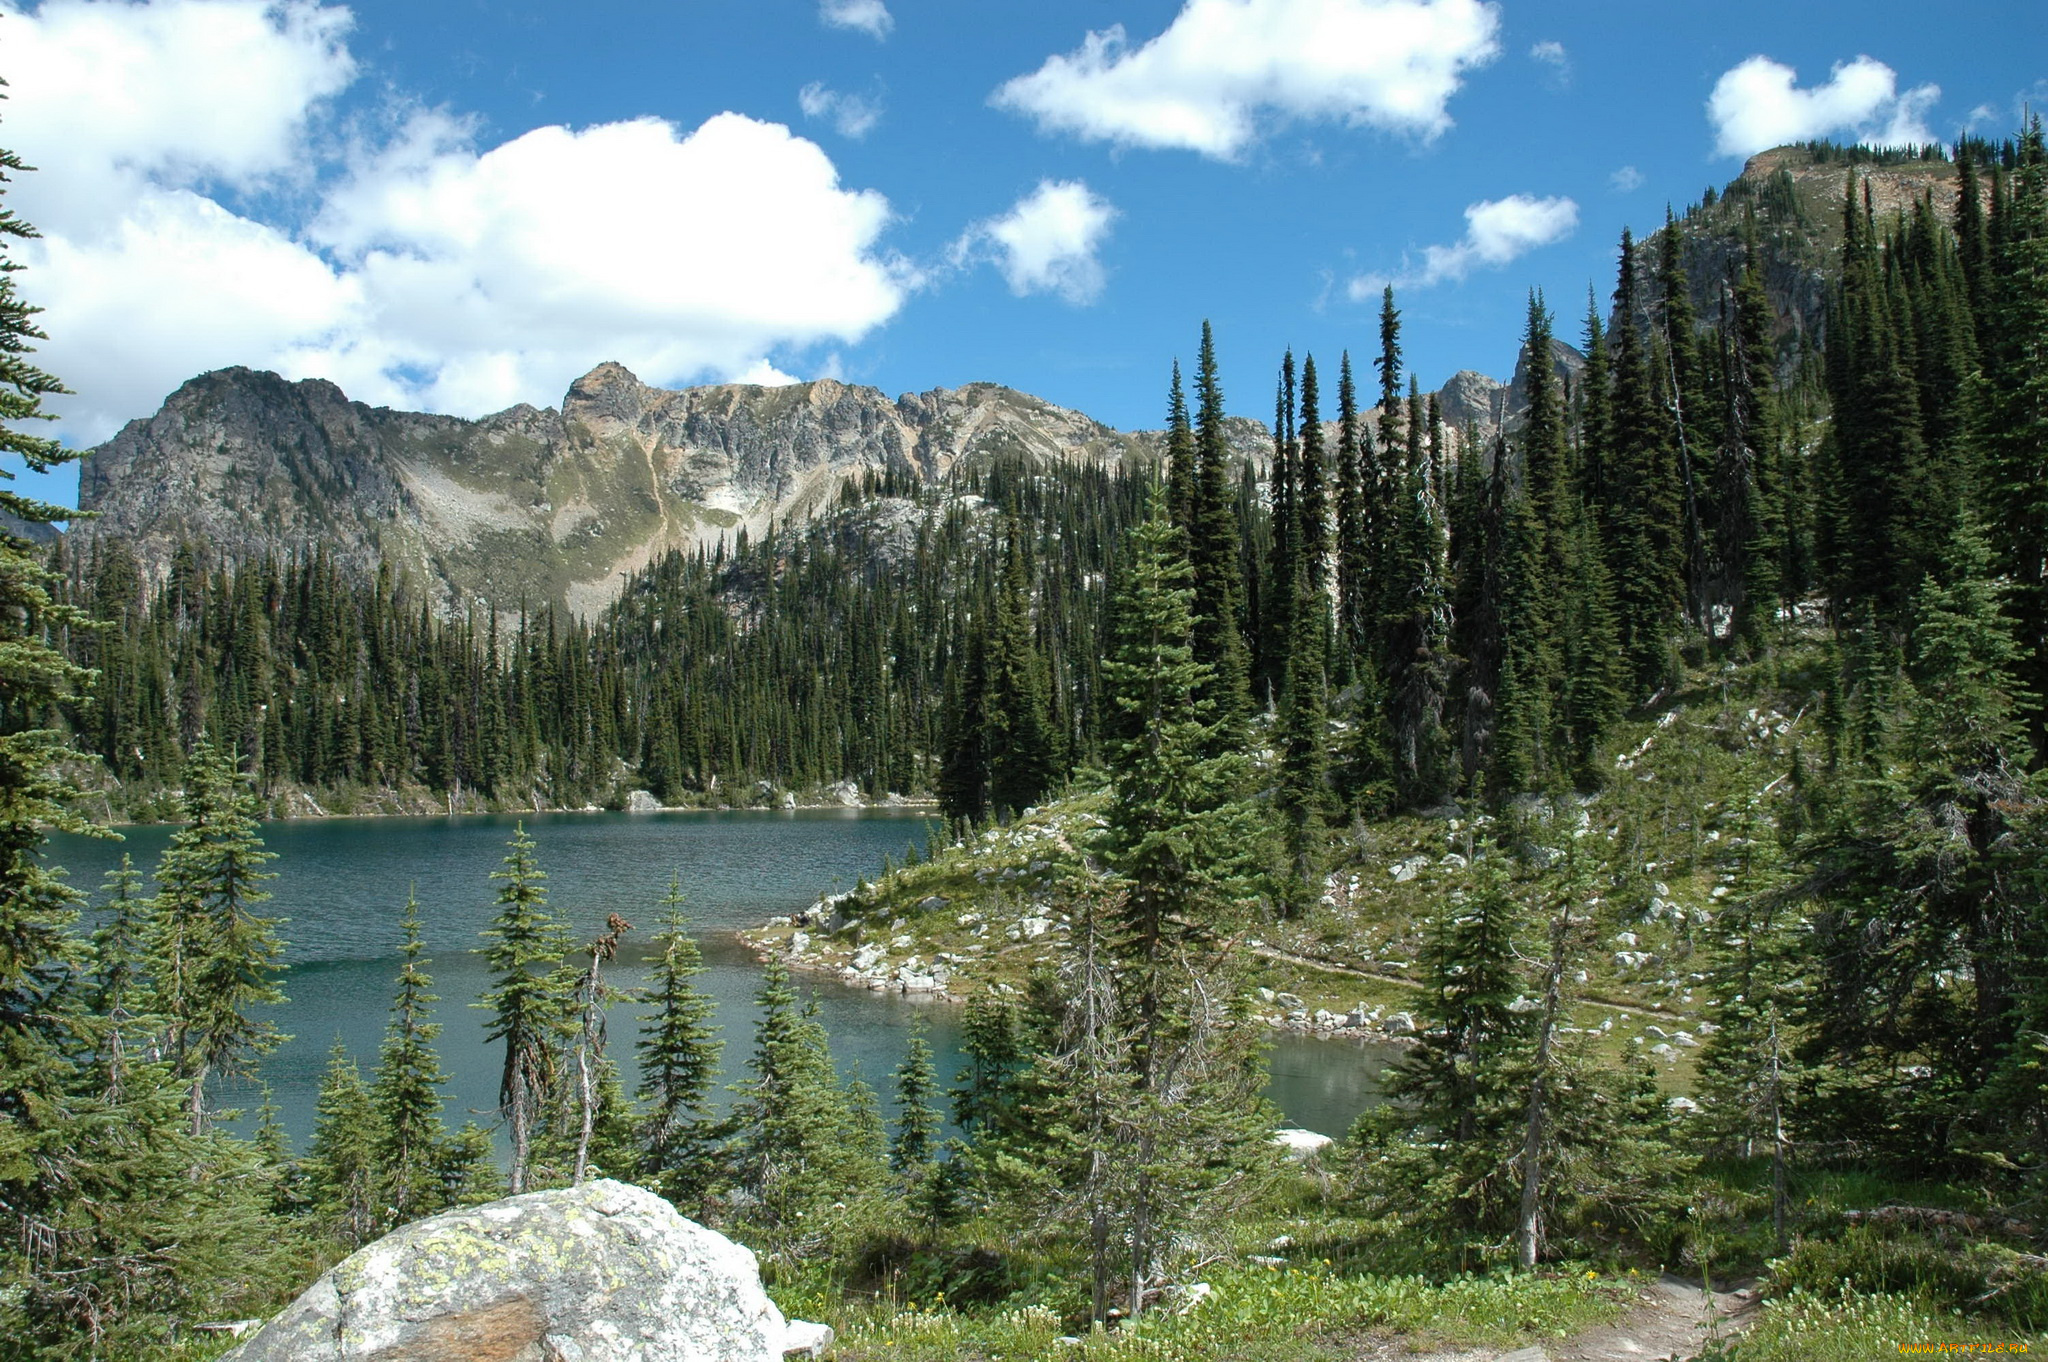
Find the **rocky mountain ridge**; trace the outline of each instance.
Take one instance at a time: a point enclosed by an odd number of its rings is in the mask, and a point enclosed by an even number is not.
[[[646,385],[620,364],[606,362],[574,382],[559,410],[519,406],[475,420],[378,408],[352,401],[334,384],[233,367],[204,374],[183,385],[153,417],[133,422],[83,460],[79,505],[97,518],[77,522],[70,538],[81,554],[107,539],[123,540],[149,575],[160,578],[182,544],[228,560],[323,550],[345,567],[366,572],[387,561],[438,587],[448,608],[484,601],[501,610],[553,601],[589,613],[611,598],[621,577],[672,548],[686,551],[816,514],[833,504],[848,479],[891,470],[934,482],[975,461],[1014,457],[1037,463],[1090,462],[1112,465],[1160,455],[1157,432],[1121,433],[1080,413],[992,383],[887,397],[877,390],[827,379],[781,387],[727,384],[668,391]],[[1232,435],[1242,454],[1257,455],[1270,438],[1256,422],[1233,421]]]
[[[646,385],[619,363],[603,363],[573,383],[559,410],[521,405],[475,420],[381,408],[350,400],[336,384],[236,367],[187,381],[153,417],[135,421],[83,459],[79,506],[95,516],[75,522],[68,538],[78,558],[116,539],[159,581],[184,545],[229,562],[322,551],[346,570],[368,574],[385,562],[432,586],[450,612],[482,604],[504,612],[553,602],[586,615],[608,603],[626,575],[671,549],[690,551],[829,512],[849,480],[890,471],[941,484],[958,470],[1010,457],[1041,466],[1155,460],[1164,453],[1161,431],[1120,432],[1083,414],[990,382],[887,397],[878,390],[827,379],[781,387],[726,384],[670,390]],[[1454,439],[1469,429],[1486,440],[1524,404],[1521,387],[1464,372],[1442,391]],[[1271,431],[1256,420],[1229,418],[1233,454],[1261,465],[1271,456]],[[1560,372],[1576,371],[1577,353],[1560,345]]]

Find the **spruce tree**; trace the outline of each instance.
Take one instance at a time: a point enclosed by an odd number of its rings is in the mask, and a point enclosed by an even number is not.
[[[1099,847],[1112,873],[1117,998],[1111,1023],[1085,987],[1067,1003],[1090,1020],[1076,1028],[1076,1044],[1128,1076],[1119,1156],[1128,1172],[1118,1196],[1132,1313],[1138,1312],[1177,1226],[1236,1182],[1245,1162],[1263,1153],[1257,1131],[1264,1121],[1257,1048],[1242,1029],[1223,1026],[1236,1011],[1238,986],[1207,947],[1242,888],[1233,881],[1247,836],[1242,810],[1233,803],[1241,757],[1210,757],[1212,706],[1202,698],[1208,668],[1195,657],[1190,572],[1155,492],[1147,519],[1129,532],[1125,573],[1114,614],[1116,648],[1102,670],[1110,704],[1126,717],[1123,740],[1106,746],[1112,797]],[[1104,1115],[1098,1104],[1093,1116],[1067,1108],[1067,1119],[1087,1123]],[[1087,1100],[1099,1087],[1086,1083],[1072,1095]],[[1087,1144],[1091,1166],[1102,1152],[1098,1141]]]
[[[385,1141],[375,1102],[345,1044],[337,1036],[320,1086],[314,1130],[304,1165],[315,1213],[350,1249],[367,1242],[379,1232],[381,1217],[378,1149]]]
[[[1977,391],[1975,441],[1985,468],[1985,519],[1997,569],[2013,583],[2007,604],[2019,646],[2029,655],[2022,674],[2031,698],[2030,722],[2036,750],[2048,751],[2048,602],[2048,366],[2042,359],[2048,336],[2048,151],[2037,114],[2022,133],[2009,199],[1998,216],[1999,230],[1984,288],[1982,375]]]
[[[1681,488],[1669,425],[1658,404],[1651,355],[1638,326],[1644,307],[1633,238],[1623,231],[1615,306],[1612,454],[1605,469],[1601,525],[1614,589],[1623,650],[1637,694],[1663,686],[1674,674],[1670,641],[1683,606],[1685,553]]]
[[[390,1208],[395,1223],[403,1224],[439,1206],[441,1190],[437,1170],[445,1140],[440,1089],[448,1081],[433,1047],[442,1027],[428,1018],[438,997],[431,992],[433,980],[426,970],[416,895],[409,891],[401,920],[401,963],[386,1031],[369,1094],[379,1123],[377,1156],[382,1203]]]
[[[253,801],[226,757],[203,740],[197,744],[185,772],[184,825],[174,832],[154,874],[159,889],[150,907],[149,955],[153,1010],[163,1018],[171,1054],[188,1085],[188,1118],[195,1137],[206,1129],[208,1080],[246,1074],[254,1060],[287,1039],[259,1010],[286,1001],[275,977],[284,969],[276,921],[253,910],[270,896],[260,885],[272,877],[260,867],[273,858],[257,835]]]
[[[742,1185],[758,1203],[756,1217],[765,1230],[781,1230],[836,1200],[849,1200],[876,1184],[882,1172],[876,1122],[864,1117],[856,1094],[840,1083],[831,1057],[827,1033],[812,1011],[799,1005],[786,965],[773,957],[764,969],[756,1000],[760,1013],[747,1078],[736,1088],[742,1098],[735,1116],[734,1152]]]
[[[989,639],[983,731],[988,754],[988,796],[991,809],[1000,816],[1013,815],[1043,800],[1055,781],[1055,737],[1049,717],[1048,679],[1044,661],[1034,643],[1030,593],[1017,524],[1012,520],[1007,529],[1000,591],[996,597],[993,627]]]
[[[659,954],[647,995],[654,1008],[643,1021],[636,1049],[641,1077],[638,1093],[642,1108],[640,1176],[678,1205],[690,1209],[705,1200],[717,1177],[717,1142],[723,1130],[708,1106],[723,1045],[711,1020],[716,1003],[692,982],[704,972],[700,951],[688,931],[679,873],[673,871],[655,940]]]
[[[476,1005],[492,1014],[485,1039],[505,1045],[499,1087],[500,1109],[511,1129],[510,1190],[515,1196],[526,1190],[538,1124],[560,1085],[560,1053],[569,1022],[570,1004],[560,966],[569,946],[566,928],[548,911],[544,874],[522,822],[516,825],[502,869],[491,876],[503,882],[496,895],[498,911],[482,935],[490,944],[485,953],[494,980]]]
[[[938,1138],[943,1122],[939,1111],[934,1105],[939,1091],[938,1078],[925,1028],[921,1021],[912,1031],[904,1060],[894,1072],[895,1098],[898,1111],[897,1127],[889,1148],[889,1165],[913,1190],[931,1175],[938,1153]]]
[[[1241,538],[1231,500],[1230,452],[1220,378],[1211,327],[1204,321],[1195,382],[1196,406],[1197,479],[1194,530],[1186,553],[1193,572],[1194,653],[1210,669],[1201,694],[1212,705],[1217,727],[1211,740],[1213,752],[1234,747],[1250,708],[1247,653],[1238,615],[1245,596],[1239,554]]]

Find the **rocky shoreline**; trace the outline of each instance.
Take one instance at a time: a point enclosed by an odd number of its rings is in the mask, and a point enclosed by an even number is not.
[[[996,941],[1008,946],[1043,945],[1042,957],[1056,953],[1073,929],[1069,915],[1027,905],[1013,920],[996,910],[961,912],[953,923],[970,938],[954,950],[919,950],[905,918],[893,918],[885,930],[849,917],[844,911],[853,891],[824,896],[797,913],[770,918],[762,927],[737,933],[760,960],[778,959],[794,973],[830,977],[845,986],[958,1005],[984,992],[1016,996],[1020,991],[1003,981],[989,984],[976,978],[976,966],[988,964]],[[1252,994],[1257,1004],[1248,1021],[1271,1029],[1313,1037],[1395,1045],[1414,1043],[1419,1027],[1412,1013],[1361,1001],[1343,1013],[1310,1008],[1294,993],[1261,987]],[[952,906],[943,896],[932,896],[917,906],[925,918]]]

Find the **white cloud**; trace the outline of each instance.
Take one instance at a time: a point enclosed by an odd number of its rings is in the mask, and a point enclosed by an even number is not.
[[[77,393],[52,403],[65,437],[86,444],[151,411],[185,378],[232,363],[333,379],[361,399],[475,416],[516,402],[555,403],[574,377],[610,357],[658,384],[711,379],[787,380],[781,365],[813,346],[853,342],[897,313],[918,280],[878,244],[892,214],[881,194],[844,188],[828,155],[783,126],[725,113],[690,131],[650,118],[580,129],[541,127],[494,148],[477,145],[471,125],[444,113],[416,113],[383,138],[339,152],[327,99],[351,79],[343,10],[242,0],[162,0],[138,5],[56,0],[37,13],[4,10],[9,49],[22,70],[6,107],[8,143],[41,168],[10,185],[10,203],[45,234],[21,245],[19,286],[50,335],[36,359]]]
[[[894,22],[884,0],[820,0],[820,20],[828,26],[864,32],[879,40],[886,38],[893,28]]]
[[[1568,65],[1568,55],[1563,43],[1553,40],[1544,40],[1532,45],[1528,55],[1535,61],[1556,67],[1562,68]]]
[[[1129,146],[1185,149],[1221,159],[1233,159],[1258,137],[1262,122],[1327,119],[1430,139],[1451,126],[1446,106],[1467,72],[1497,56],[1498,9],[1483,0],[1188,0],[1170,26],[1155,38],[1133,47],[1121,25],[1087,35],[1080,47],[1000,86],[991,102],[1036,118],[1041,130]]]
[[[1635,192],[1645,181],[1644,175],[1634,165],[1625,165],[1610,175],[1610,184],[1616,192],[1625,194]]]
[[[1375,274],[1356,277],[1348,284],[1349,297],[1356,302],[1378,297],[1385,286],[1428,287],[1441,282],[1461,280],[1478,267],[1500,268],[1532,250],[1561,240],[1577,229],[1579,208],[1571,198],[1513,195],[1503,199],[1477,202],[1465,208],[1466,232],[1457,244],[1425,246],[1419,262],[1404,260],[1403,269],[1393,274]]]
[[[1019,200],[1009,213],[974,224],[952,247],[955,264],[967,264],[976,259],[992,258],[1014,295],[1053,292],[1072,305],[1085,305],[1101,295],[1106,275],[1098,255],[1118,211],[1081,182],[1042,180],[1032,193]]]
[[[1939,87],[1930,83],[1900,92],[1895,71],[1866,55],[1833,67],[1828,83],[1807,89],[1797,88],[1795,69],[1758,54],[1720,76],[1706,107],[1716,135],[1716,155],[1747,156],[1778,145],[1848,133],[1865,142],[1880,145],[1901,145],[1936,141],[1924,119],[1940,95]]]
[[[856,140],[863,138],[879,122],[882,110],[878,100],[832,90],[819,82],[811,82],[799,91],[799,106],[807,118],[829,120],[840,135]]]
[[[142,5],[103,0],[52,0],[31,14],[0,2],[7,53],[6,137],[40,173],[23,177],[10,193],[11,206],[48,233],[119,232],[122,207],[153,189],[218,186],[254,190],[297,171],[308,122],[322,103],[343,89],[356,73],[344,41],[352,21],[349,11],[296,0],[272,6],[261,0],[162,0]]]

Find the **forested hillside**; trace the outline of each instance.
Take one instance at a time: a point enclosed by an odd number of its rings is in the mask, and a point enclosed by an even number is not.
[[[1890,156],[1805,147],[1622,248],[1610,306],[1589,301],[1562,373],[1549,300],[1528,298],[1520,408],[1494,430],[1459,425],[1405,367],[1399,299],[1386,291],[1372,353],[1276,357],[1269,453],[1242,457],[1209,331],[1163,384],[1161,456],[1108,467],[989,453],[936,477],[879,469],[802,523],[644,566],[602,612],[442,612],[403,571],[352,572],[322,553],[216,562],[194,544],[158,584],[111,538],[41,568],[9,538],[0,750],[0,1210],[8,1220],[0,1319],[39,1356],[163,1356],[176,1320],[269,1307],[349,1247],[438,1207],[616,1170],[754,1244],[787,1303],[843,1327],[848,1357],[1043,1356],[1066,1330],[1094,1356],[1355,1357],[1363,1331],[1396,1327],[1511,1344],[1615,1315],[1641,1271],[1754,1276],[1773,1302],[1730,1358],[1851,1358],[1870,1343],[2039,1340],[2048,1318],[2040,1223],[2048,1190],[2048,787],[2048,155],[2038,121],[2014,141]],[[275,1040],[278,926],[262,915],[258,799],[302,792],[361,808],[392,792],[505,806],[770,802],[835,781],[938,800],[955,834],[935,860],[861,887],[807,923],[839,950],[941,952],[974,1000],[949,1134],[928,1054],[897,1071],[893,1130],[865,1085],[843,1080],[774,943],[738,1110],[714,1115],[711,1047],[679,883],[669,895],[633,1097],[603,1055],[601,1018],[624,919],[576,951],[546,904],[542,848],[514,839],[487,944],[510,1159],[443,1127],[415,917],[375,1078],[337,1052],[311,1146],[294,1158],[273,1122],[242,1138],[210,1106],[209,1077],[248,1070]],[[1406,1018],[1385,1104],[1304,1167],[1272,1146],[1257,1025],[1367,987]],[[184,820],[149,894],[117,875],[85,940],[76,900],[37,859],[44,827],[83,827],[80,786]],[[1771,281],[1793,255],[1821,270],[1821,311]],[[54,380],[11,376],[25,415]],[[1897,195],[1896,167],[1953,192]],[[42,522],[56,511],[0,492],[0,508]]]

